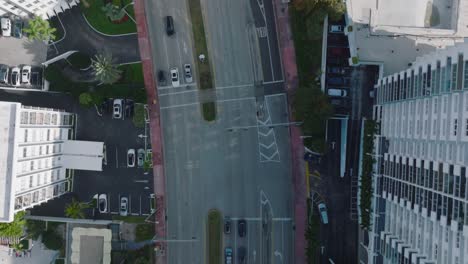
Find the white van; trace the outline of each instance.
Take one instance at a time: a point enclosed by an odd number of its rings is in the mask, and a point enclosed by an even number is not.
[[[329,88],[328,91],[328,95],[334,97],[346,97],[347,95],[347,91],[343,89],[331,88]]]

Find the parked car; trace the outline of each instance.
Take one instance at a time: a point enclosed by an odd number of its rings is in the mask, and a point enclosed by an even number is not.
[[[241,246],[238,249],[237,256],[238,254],[238,263],[240,264],[244,264],[246,259],[246,253],[247,251],[245,247]]]
[[[98,198],[98,208],[100,213],[106,213],[107,211],[107,195],[105,194],[100,194]]]
[[[172,86],[176,87],[180,86],[179,75],[178,68],[175,67],[170,70],[171,76]]]
[[[346,69],[342,67],[328,67],[327,70],[328,73],[333,74],[337,74],[341,75],[346,73]]]
[[[122,99],[114,99],[113,104],[113,118],[118,119],[122,118],[122,106],[123,102]]]
[[[226,247],[225,250],[225,264],[232,264],[233,252],[232,248],[230,247]]]
[[[329,28],[329,32],[332,33],[343,33],[343,31],[344,27],[341,25],[330,25]]]
[[[337,88],[328,88],[327,94],[330,96],[335,97],[346,97],[348,95],[346,90]]]
[[[126,197],[121,197],[120,202],[120,215],[123,216],[127,216],[128,212],[128,198]]]
[[[324,224],[328,224],[328,218],[327,211],[326,207],[324,203],[319,203],[318,206],[318,208],[323,225]]]
[[[127,153],[127,167],[134,167],[135,165],[135,150],[133,149],[129,149]]]
[[[185,64],[184,67],[184,72],[185,82],[187,83],[191,83],[193,80],[191,66],[190,64]]]
[[[137,150],[137,166],[139,167],[143,167],[144,162],[145,158],[145,153],[144,149],[141,149],[141,148]]]
[[[0,65],[0,83],[8,83],[8,77],[9,71],[9,67],[5,65]]]
[[[2,17],[0,20],[1,27],[2,31],[2,36],[6,37],[10,37],[11,35],[11,20],[8,18]]]
[[[175,32],[174,26],[174,22],[172,16],[166,16],[165,20],[166,32],[168,36],[172,36]]]
[[[158,81],[160,85],[165,85],[166,83],[166,79],[165,72],[161,70],[159,70],[158,73]]]
[[[229,216],[226,216],[224,219],[224,233],[226,234],[230,234],[231,232],[231,220]]]
[[[13,25],[13,33],[12,33],[14,37],[18,38],[22,38],[23,36],[23,21],[19,19],[15,19]]]
[[[24,84],[30,84],[31,76],[31,66],[23,66],[21,70],[21,83]]]
[[[350,80],[349,78],[339,77],[331,77],[327,78],[327,83],[328,85],[343,86],[349,86],[350,84]]]
[[[340,47],[330,47],[332,48],[328,48],[329,55],[337,57],[349,57],[349,50],[348,48]]]
[[[20,84],[20,68],[18,67],[13,67],[11,71],[11,80],[10,84],[14,86],[19,86]]]
[[[240,237],[244,237],[246,235],[247,229],[247,225],[246,220],[242,219],[240,220],[238,220],[238,233]]]

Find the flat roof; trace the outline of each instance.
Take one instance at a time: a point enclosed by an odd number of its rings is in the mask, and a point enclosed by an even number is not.
[[[75,227],[72,232],[71,251],[71,255],[70,259],[72,264],[110,264],[111,258],[111,230],[102,228],[89,228]]]
[[[14,201],[12,193],[14,179],[13,175],[15,170],[16,145],[15,142],[15,137],[19,120],[19,111],[21,107],[21,103],[5,102],[0,102],[0,222],[9,222],[13,220],[14,210],[13,211]]]
[[[104,142],[82,141],[72,140],[68,140],[64,142],[63,149],[63,154],[62,159],[64,167],[71,169],[86,170],[98,171],[102,171],[103,154],[104,146]]]

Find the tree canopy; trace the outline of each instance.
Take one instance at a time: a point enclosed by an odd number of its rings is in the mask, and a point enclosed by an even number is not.
[[[56,29],[50,26],[49,20],[45,20],[38,16],[37,16],[30,20],[29,20],[28,24],[23,30],[27,35],[30,40],[37,40],[44,41],[55,40],[56,36],[55,35]]]
[[[24,227],[26,223],[26,221],[24,218],[25,212],[23,211],[24,212],[19,212],[15,214],[13,222],[9,223],[0,223],[0,236],[3,237],[9,237],[13,238],[16,237],[20,237],[23,235],[24,231]]]

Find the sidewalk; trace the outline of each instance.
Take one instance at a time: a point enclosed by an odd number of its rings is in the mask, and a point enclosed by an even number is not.
[[[141,59],[143,67],[144,79],[147,96],[147,101],[150,118],[150,130],[153,159],[154,191],[155,192],[156,222],[155,226],[156,236],[159,239],[166,239],[166,221],[165,182],[165,178],[163,164],[162,139],[162,134],[160,120],[160,111],[157,99],[158,99],[155,80],[151,50],[150,40],[149,39],[145,13],[144,4],[142,0],[136,0],[134,5],[135,15],[137,23],[138,39]],[[159,254],[156,254],[156,259],[155,263],[161,264],[165,264],[167,261],[165,254],[166,242],[156,242],[156,248],[160,249]]]
[[[306,242],[305,237],[307,210],[306,205],[306,195],[305,167],[303,159],[304,153],[304,147],[301,137],[301,132],[299,128],[295,126],[290,126],[291,138],[292,164],[292,169],[294,189],[294,195],[295,231],[294,238],[295,236],[294,246],[295,250],[294,255],[296,264],[305,264],[305,252]],[[282,0],[274,0],[275,12],[277,22],[281,56],[284,67],[286,90],[288,97],[290,120],[293,120],[291,103],[293,94],[298,85],[298,79],[295,52],[293,38],[289,22],[288,4],[282,4]]]

